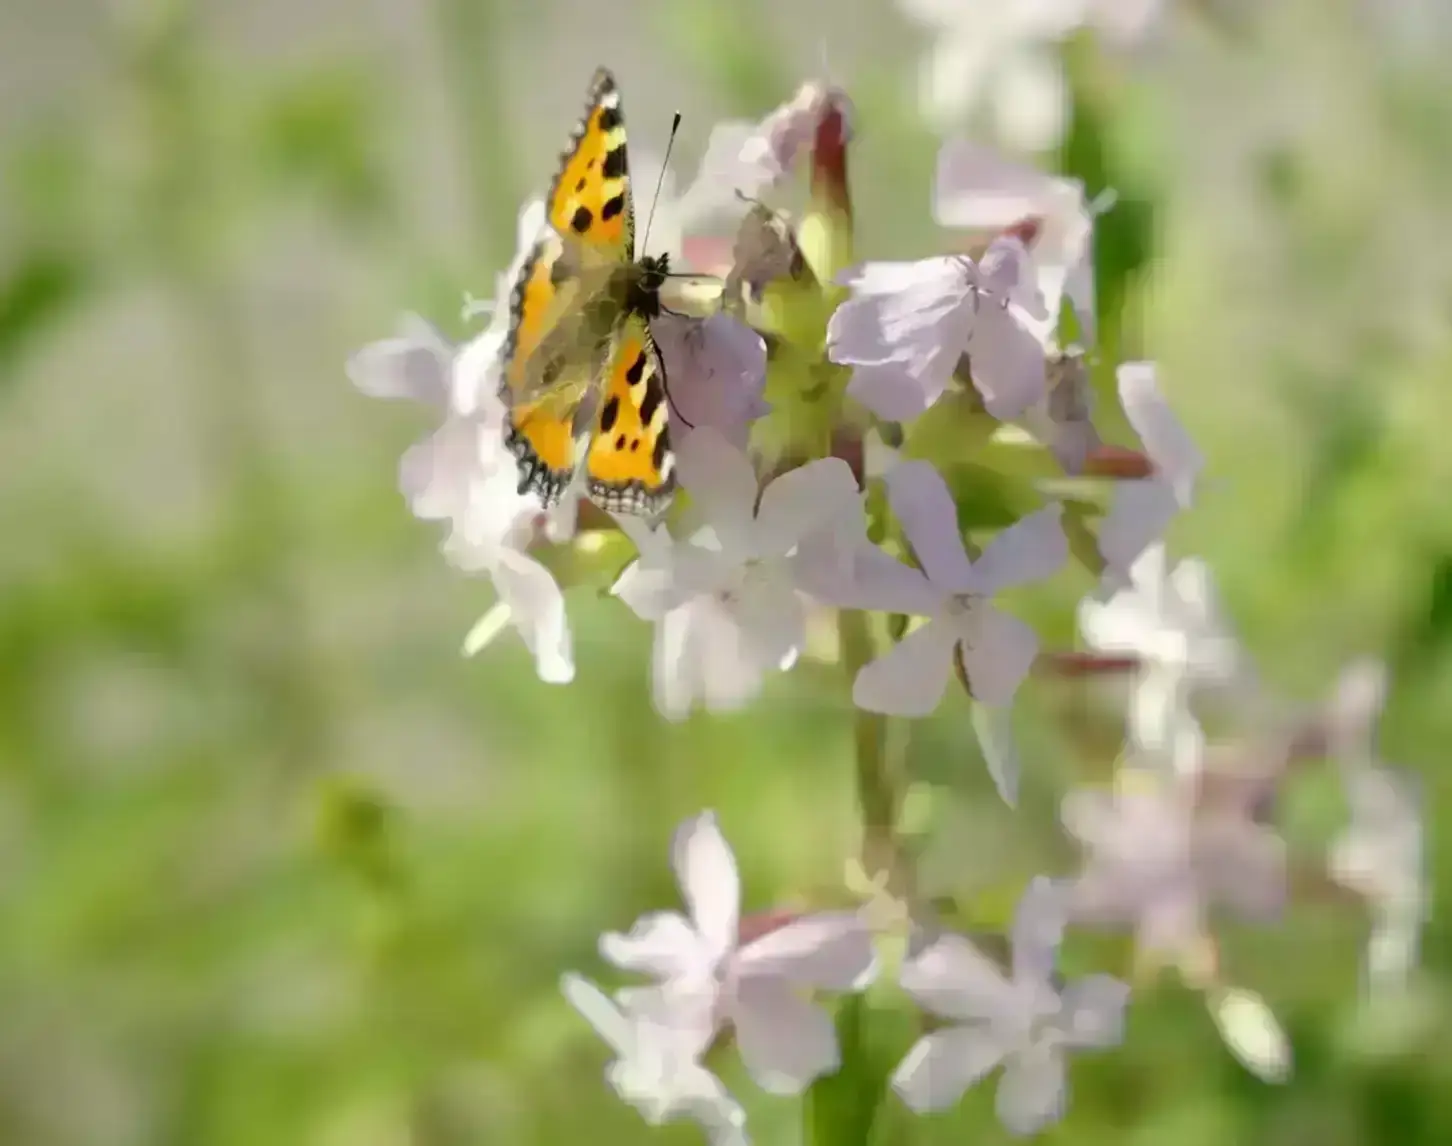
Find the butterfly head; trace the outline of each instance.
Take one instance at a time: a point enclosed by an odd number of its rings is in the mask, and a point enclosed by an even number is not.
[[[667,254],[656,256],[645,256],[638,261],[629,289],[626,308],[649,319],[657,317],[661,311],[660,292],[669,273],[669,262]]]

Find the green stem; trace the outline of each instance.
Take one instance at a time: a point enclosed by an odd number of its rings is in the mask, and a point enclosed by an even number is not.
[[[891,765],[888,722],[885,716],[854,708],[853,731],[856,787],[862,826],[861,863],[866,875],[874,878],[886,872],[889,887],[896,889],[902,872],[895,835],[899,801],[898,780]],[[858,672],[875,657],[875,649],[870,616],[861,610],[844,610],[838,612],[838,630],[842,661],[849,689]]]

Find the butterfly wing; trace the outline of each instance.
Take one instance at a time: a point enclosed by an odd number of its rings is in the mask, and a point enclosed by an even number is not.
[[[587,489],[592,500],[608,511],[651,517],[665,510],[675,489],[674,458],[671,450],[664,366],[644,316],[629,312],[618,324],[601,378],[601,400],[586,460]]]
[[[623,264],[634,258],[634,214],[624,120],[619,91],[611,72],[601,67],[592,78],[585,115],[576,128],[547,199],[547,219],[556,232],[578,250],[581,264]]]

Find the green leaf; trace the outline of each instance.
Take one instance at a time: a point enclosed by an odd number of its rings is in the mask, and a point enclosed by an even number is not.
[[[22,258],[9,276],[0,285],[0,383],[7,381],[13,374],[17,361],[33,341],[75,304],[87,285],[87,271],[78,258],[57,252],[34,251]]]

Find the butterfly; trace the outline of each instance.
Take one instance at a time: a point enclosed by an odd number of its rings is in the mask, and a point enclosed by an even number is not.
[[[546,199],[546,226],[523,261],[511,294],[510,324],[503,349],[501,395],[507,404],[506,443],[520,465],[519,492],[534,492],[548,506],[557,504],[578,477],[592,501],[609,511],[649,517],[662,513],[673,495],[675,462],[670,443],[665,369],[648,323],[661,312],[660,291],[669,272],[667,256],[634,258],[635,216],[620,93],[611,72],[601,67],[592,78],[585,115],[576,128]]]

